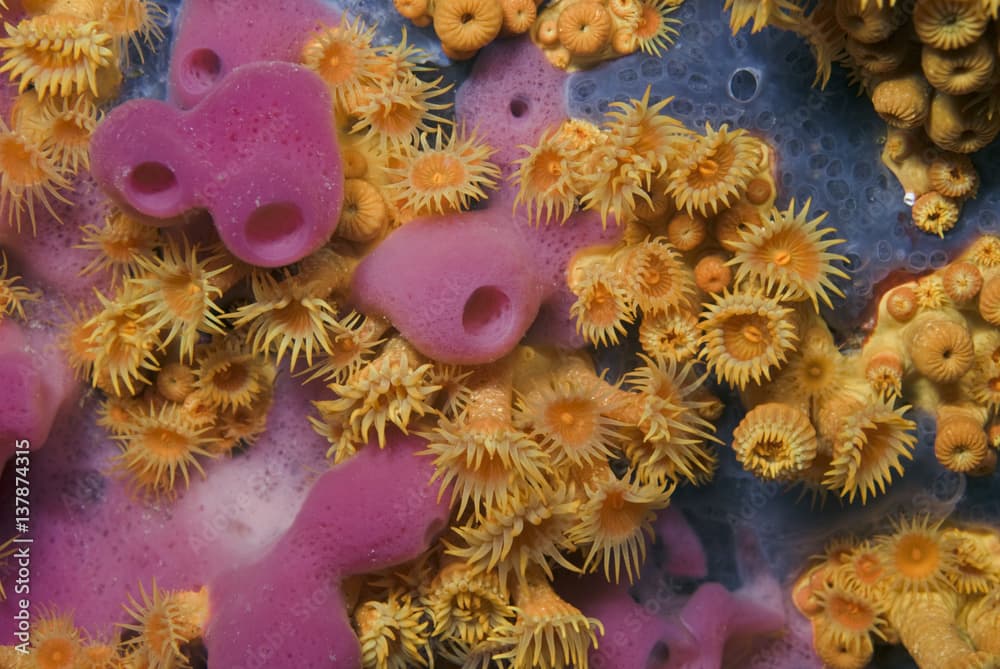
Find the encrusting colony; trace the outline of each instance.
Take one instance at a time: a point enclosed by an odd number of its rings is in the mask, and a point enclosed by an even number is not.
[[[812,624],[815,650],[826,666],[836,669],[863,669],[872,658],[875,641],[903,644],[922,669],[983,669],[1000,663],[1000,649],[996,641],[996,626],[1000,620],[1000,535],[991,527],[946,527],[925,517],[898,520],[890,534],[833,544],[793,585],[793,602]]]
[[[996,448],[1000,445],[995,428],[1000,372],[997,361],[1000,350],[1000,334],[995,304],[1000,304],[1000,280],[997,276],[1000,239],[984,235],[951,264],[933,273],[897,286],[885,294],[880,303],[878,323],[860,359],[871,388],[885,395],[903,393],[918,407],[936,414],[937,432],[934,445],[936,455],[941,464],[954,471],[977,475],[989,475],[996,467]]]
[[[348,17],[309,36],[299,60],[329,86],[345,171],[344,201],[336,234],[324,247],[291,266],[268,270],[243,264],[215,239],[193,242],[175,230],[153,228],[110,205],[102,222],[82,225],[85,274],[100,273],[107,285],[65,319],[62,342],[70,364],[101,396],[98,421],[121,447],[111,466],[140,497],[169,504],[210,459],[236,455],[264,432],[278,372],[328,386],[308,420],[327,441],[331,466],[387,442],[387,429],[421,434],[442,495],[450,495],[453,522],[425,554],[410,564],[353,579],[346,602],[366,668],[433,666],[435,658],[462,666],[585,667],[604,627],[559,596],[552,584],[557,572],[599,573],[614,584],[638,579],[657,512],[667,507],[678,485],[704,485],[713,478],[720,446],[756,476],[863,503],[886,489],[917,441],[905,401],[938,413],[937,457],[946,468],[971,474],[992,472],[1000,439],[1000,239],[985,236],[952,265],[886,293],[872,337],[860,352],[842,354],[818,311],[831,304],[848,269],[834,230],[803,201],[776,207],[775,151],[742,128],[688,128],[664,112],[670,101],[651,96],[612,104],[601,126],[573,118],[545,130],[515,165],[513,207],[536,225],[560,225],[583,208],[623,231],[619,243],[579,251],[566,270],[573,320],[589,345],[612,346],[635,334],[644,352],[620,379],[601,374],[588,354],[520,345],[497,362],[468,368],[427,359],[383,318],[350,310],[349,284],[356,266],[391,232],[418,217],[469,211],[499,186],[501,171],[474,129],[452,126],[442,84],[413,45],[374,46],[374,27]],[[796,603],[813,621],[817,650],[831,666],[856,666],[871,654],[872,638],[899,638],[920,661],[929,629],[948,656],[947,668],[995,654],[997,537],[989,532],[908,521],[890,535],[830,554],[797,584]],[[9,72],[20,92],[8,125],[0,121],[0,192],[12,226],[65,198],[73,175],[89,168],[88,140],[133,56],[161,37],[162,10],[144,0],[96,2],[42,1],[0,41],[0,72]],[[913,44],[895,45],[910,17],[890,4],[823,1],[807,12],[793,2],[728,1],[734,29],[769,24],[798,31],[814,45],[824,82],[834,60],[856,59],[860,81],[874,91],[891,82],[894,100],[923,95],[927,109],[893,108],[897,123],[923,128],[940,149],[922,152],[911,129],[890,136],[892,157],[921,182],[913,210],[927,230],[942,235],[959,215],[957,202],[976,193],[978,178],[959,144],[939,139],[968,121],[953,96],[974,94],[992,81],[978,61],[987,19],[973,10],[971,37],[950,24],[928,29],[942,0],[916,2],[912,28],[924,43],[923,77],[895,75]],[[637,50],[659,55],[674,35],[671,0],[558,0],[540,10],[533,0],[395,0],[398,11],[419,26],[432,24],[450,58],[466,59],[497,37],[528,33],[554,65],[572,70]],[[39,666],[183,668],[207,617],[207,593],[163,591],[153,583],[126,602],[121,639],[90,639],[54,610],[39,620],[31,658]],[[738,392],[747,410],[727,446],[714,433],[723,405],[705,386],[708,372]],[[24,304],[38,298],[8,271],[5,255],[0,270],[0,316],[26,317]]]
[[[66,194],[71,181],[80,168],[89,168],[88,141],[100,117],[99,106],[116,98],[124,67],[128,67],[130,45],[141,57],[142,47],[150,47],[164,35],[158,23],[166,16],[161,7],[147,0],[51,0],[32,4],[33,14],[14,25],[5,22],[7,37],[0,39],[0,73],[9,73],[10,79],[17,82],[19,95],[11,114],[11,124],[0,118],[0,207],[7,209],[7,216],[19,229],[26,214],[34,230],[37,206],[53,214],[52,199],[67,203]]]
[[[853,0],[823,0],[817,3],[726,0],[734,33],[752,20],[754,31],[768,25],[794,31],[807,39],[818,62],[817,82],[826,83],[833,62],[843,65],[889,128],[882,159],[904,187],[914,224],[924,232],[941,236],[956,224],[963,200],[975,196],[979,177],[967,156],[988,145],[1000,132],[1000,86],[996,74],[997,46],[996,33],[997,4],[991,0],[919,0],[912,2]]]

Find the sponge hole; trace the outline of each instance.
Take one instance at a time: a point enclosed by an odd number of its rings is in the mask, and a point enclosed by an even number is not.
[[[756,70],[748,68],[739,68],[732,73],[729,82],[728,91],[730,96],[735,100],[741,102],[749,102],[757,96],[759,84],[759,74]]]
[[[462,321],[463,327],[466,333],[473,336],[491,336],[501,337],[506,334],[511,322],[511,301],[507,294],[495,286],[483,286],[478,288],[470,295],[463,308]]]
[[[647,660],[646,669],[658,669],[667,665],[670,659],[670,652],[669,647],[662,641],[658,641],[653,647]]]
[[[515,97],[510,102],[509,107],[510,115],[514,118],[521,118],[527,115],[529,111],[529,104],[527,100],[522,97]]]
[[[148,161],[140,164],[133,169],[128,179],[129,194],[133,205],[153,215],[159,214],[177,204],[180,194],[180,188],[174,171],[165,164],[154,161]]]
[[[182,62],[180,73],[181,83],[190,93],[203,93],[212,87],[221,75],[222,65],[220,57],[214,50],[207,48],[201,48],[190,52]]]
[[[252,246],[260,261],[275,265],[286,264],[298,259],[297,255],[302,255],[298,239],[299,233],[305,229],[303,213],[299,206],[290,202],[274,202],[257,208],[247,219],[244,230],[247,242]]]

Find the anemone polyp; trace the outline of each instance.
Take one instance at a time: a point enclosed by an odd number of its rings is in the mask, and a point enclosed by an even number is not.
[[[848,417],[835,439],[831,464],[822,485],[853,501],[859,494],[863,503],[880,492],[884,492],[891,482],[893,469],[900,475],[904,474],[901,459],[912,459],[912,451],[916,443],[915,423],[903,416],[909,406],[896,407],[882,399],[872,399]]]
[[[358,19],[342,21],[340,25],[328,28],[306,43],[303,48],[301,60],[305,66],[317,72],[331,90],[338,110],[342,114],[353,113],[362,97],[363,91],[377,80],[373,69],[377,61],[377,52],[371,44],[375,29],[365,25]]]
[[[6,253],[0,249],[0,322],[5,315],[16,315],[22,319],[26,318],[23,303],[38,300],[42,294],[32,292],[24,286],[18,284],[21,276],[8,276],[8,263]]]
[[[645,53],[660,56],[661,50],[666,50],[678,33],[676,26],[680,24],[680,20],[670,16],[679,7],[671,0],[643,0],[640,4],[640,14],[636,32],[639,49]]]
[[[22,132],[10,129],[0,118],[0,210],[7,209],[7,222],[20,231],[25,209],[34,233],[37,224],[36,205],[41,204],[55,220],[60,220],[49,199],[52,198],[64,203],[69,202],[59,191],[69,187],[69,182],[59,171],[53,161],[52,152]]]
[[[47,95],[69,97],[87,92],[98,95],[97,71],[113,62],[112,36],[103,30],[101,24],[95,21],[83,22],[70,14],[42,14],[21,21],[15,26],[5,24],[8,36],[0,41],[2,51],[0,73],[10,72],[10,79],[20,78],[19,92],[23,92],[32,85],[42,100]]]
[[[126,63],[129,63],[128,47],[130,43],[143,60],[143,46],[152,46],[154,42],[163,40],[164,34],[161,24],[168,20],[167,12],[158,4],[149,0],[102,0],[96,4],[100,7],[98,16],[100,23],[111,35],[118,52],[124,55]]]
[[[90,138],[100,119],[100,113],[95,103],[86,96],[80,96],[74,101],[49,97],[43,102],[27,103],[25,113],[20,117],[19,125],[23,130],[49,152],[53,163],[58,169],[74,175],[81,169],[90,170],[89,150]],[[36,96],[32,93],[24,93],[21,97],[30,99]]]
[[[951,588],[946,575],[955,567],[955,555],[953,549],[954,538],[947,535],[940,530],[941,522],[932,522],[927,516],[898,520],[893,534],[882,538],[878,545],[884,557],[893,589],[904,592],[944,591]]]
[[[205,448],[212,439],[207,432],[208,428],[193,428],[186,424],[181,415],[180,409],[175,405],[165,403],[158,411],[152,404],[146,412],[133,414],[133,424],[116,438],[121,444],[123,451],[116,459],[117,466],[123,472],[131,476],[132,483],[138,492],[153,496],[172,496],[179,475],[187,486],[190,482],[190,467],[205,475],[198,458],[212,456]]]
[[[588,499],[580,508],[580,520],[569,535],[576,541],[590,546],[584,565],[584,571],[595,570],[602,562],[605,578],[619,583],[623,564],[630,583],[637,577],[646,554],[646,536],[653,537],[651,522],[655,517],[655,511],[666,508],[675,487],[671,486],[665,490],[658,483],[616,478],[610,474],[587,487]]]
[[[793,199],[786,211],[774,210],[767,224],[740,232],[741,240],[733,243],[735,254],[730,263],[737,266],[736,279],[737,284],[748,279],[762,283],[769,290],[776,290],[790,300],[809,299],[818,312],[820,299],[828,306],[832,306],[829,293],[843,297],[843,292],[832,283],[833,276],[845,279],[849,276],[832,263],[848,261],[845,256],[829,252],[830,247],[843,243],[844,239],[823,239],[835,231],[830,228],[818,229],[819,224],[826,218],[826,213],[808,220],[809,201],[796,213]]]
[[[789,353],[795,349],[798,335],[791,319],[792,309],[782,306],[778,300],[761,293],[728,292],[715,296],[715,303],[707,306],[702,322],[702,356],[721,379],[740,388],[744,387],[752,380],[758,384],[762,378],[770,380],[772,371],[784,363]]]
[[[816,455],[817,445],[816,433],[807,416],[800,410],[793,406],[777,403],[766,403],[756,407],[745,416],[733,433],[733,449],[744,468],[766,479],[788,479],[810,466]]]
[[[519,187],[514,206],[525,205],[530,221],[548,222],[554,218],[563,223],[573,211],[576,205],[578,179],[574,153],[569,145],[559,139],[556,131],[550,131],[544,134],[536,146],[521,146],[529,154],[518,160],[515,175]]]
[[[140,293],[134,303],[147,309],[141,320],[150,322],[149,329],[156,331],[168,329],[162,340],[164,345],[179,337],[182,357],[192,357],[198,333],[222,333],[221,309],[214,301],[223,293],[217,284],[219,275],[229,269],[229,265],[220,266],[219,258],[211,256],[202,260],[198,260],[198,246],[191,247],[185,242],[183,248],[172,241],[164,248],[162,258],[139,256],[136,260],[141,272],[129,282]]]
[[[707,125],[705,135],[694,140],[689,150],[684,154],[671,174],[668,190],[673,196],[679,209],[684,208],[689,214],[695,211],[703,215],[713,215],[728,207],[744,194],[750,181],[756,174],[760,153],[757,141],[742,129],[730,131],[726,124],[716,130]]]
[[[388,170],[393,179],[388,190],[416,213],[444,213],[468,208],[470,203],[487,198],[486,190],[495,187],[500,173],[499,168],[489,160],[494,151],[491,147],[477,141],[474,133],[469,134],[457,129],[446,140],[442,131],[439,127],[434,134],[434,143],[428,141],[428,133],[422,133],[418,144],[401,149],[398,159],[401,167]]]

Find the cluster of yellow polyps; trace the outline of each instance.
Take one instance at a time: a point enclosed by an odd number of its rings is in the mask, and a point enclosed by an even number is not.
[[[34,230],[37,206],[42,206],[55,217],[50,198],[67,202],[63,193],[78,170],[89,168],[89,141],[100,115],[98,106],[114,98],[122,78],[121,67],[128,63],[129,46],[149,46],[163,37],[159,23],[166,13],[150,0],[98,0],[90,3],[73,0],[49,0],[24,3],[30,15],[14,25],[6,23],[7,37],[0,39],[0,73],[9,72],[12,81],[17,81],[19,93],[11,114],[11,124],[0,118],[0,208],[6,209],[7,221],[20,229],[25,211]]]
[[[348,603],[368,667],[424,666],[430,659],[420,648],[459,664],[494,659],[518,667],[560,667],[569,656],[574,666],[584,668],[601,625],[559,597],[550,585],[556,568],[577,572],[601,571],[610,581],[638,577],[655,512],[666,507],[676,486],[684,481],[699,485],[712,477],[715,461],[711,420],[722,406],[704,390],[689,361],[681,364],[648,359],[617,383],[598,376],[589,358],[522,346],[498,362],[468,370],[426,361],[399,337],[390,338],[368,363],[363,361],[331,386],[341,397],[316,403],[321,415],[313,424],[330,440],[336,459],[352,456],[372,430],[381,441],[388,423],[408,431],[418,430],[429,441],[422,456],[434,458],[434,482],[450,492],[455,515],[451,527],[417,561],[388,574],[369,574],[356,580]]]
[[[394,4],[399,13],[421,28],[432,24],[445,54],[453,60],[465,60],[473,57],[481,49],[498,37],[505,37],[523,34],[529,30],[537,18],[537,8],[542,0],[394,0]]]
[[[815,649],[827,666],[836,669],[863,669],[871,659],[875,641],[903,644],[922,669],[948,669],[993,667],[1000,661],[1000,646],[996,632],[1000,617],[1000,536],[994,528],[966,527],[943,527],[924,518],[899,521],[892,533],[861,541],[849,538],[832,543],[819,561],[799,578],[793,589],[793,599],[800,612],[812,622]]]
[[[671,16],[683,0],[558,0],[548,4],[531,27],[531,37],[552,64],[563,69],[572,70],[595,65],[600,62],[640,51],[658,56],[673,40],[679,20]]]
[[[968,157],[962,154],[940,150],[931,146],[920,136],[912,132],[891,128],[882,155],[883,161],[894,173],[913,203],[911,215],[914,224],[921,230],[941,237],[957,223],[963,201],[976,195],[979,183],[978,174]]]
[[[619,161],[642,178],[611,181],[600,199],[626,228],[620,244],[578,252],[567,272],[568,285],[577,298],[571,309],[583,337],[595,345],[616,344],[638,318],[638,338],[647,356],[661,365],[686,365],[700,358],[724,382],[740,390],[749,412],[735,431],[732,447],[742,465],[763,478],[802,483],[815,492],[833,491],[842,497],[866,499],[884,489],[915,445],[914,425],[894,403],[898,396],[872,392],[855,358],[841,355],[818,311],[820,301],[830,306],[830,294],[841,294],[832,280],[847,276],[835,263],[845,260],[830,249],[843,240],[831,239],[833,229],[819,227],[824,217],[809,218],[808,205],[776,210],[772,151],[765,143],[742,132],[710,131],[700,137],[662,113],[663,103],[650,107],[647,99],[617,104],[605,128],[570,120],[548,133],[519,165],[520,199],[539,220],[564,219],[578,197],[585,203],[599,198],[581,193],[594,167],[586,158],[596,146],[613,145]],[[543,179],[557,173],[561,182]]]
[[[426,54],[406,43],[405,33],[400,44],[382,47],[372,46],[375,29],[344,18],[339,25],[329,27],[310,39],[303,48],[301,62],[314,71],[328,84],[334,103],[331,113],[335,116],[340,136],[345,172],[345,198],[337,230],[338,237],[358,244],[376,244],[389,230],[417,216],[466,210],[473,202],[486,198],[486,190],[494,187],[500,170],[489,161],[494,149],[477,141],[474,133],[461,129],[445,130],[450,121],[437,114],[451,106],[433,100],[450,89],[416,75],[429,69],[420,64]]]
[[[129,621],[120,625],[122,634],[92,637],[76,627],[70,614],[59,615],[54,609],[44,610],[33,622],[30,645],[26,653],[12,646],[0,646],[0,666],[11,669],[139,669],[146,667],[157,667],[161,669],[183,669],[190,666],[191,651],[190,642],[201,637],[207,620],[208,606],[207,591],[163,591],[154,582],[149,593],[140,583],[138,599],[129,594],[129,601],[124,606]]]
[[[63,345],[76,371],[107,395],[100,421],[122,444],[119,468],[129,473],[140,492],[171,495],[178,480],[188,481],[188,467],[200,468],[197,457],[227,453],[240,444],[250,443],[264,430],[275,376],[274,365],[287,358],[294,371],[302,358],[315,374],[336,376],[354,368],[368,351],[357,343],[373,326],[354,312],[339,318],[336,304],[344,298],[357,257],[326,246],[297,265],[298,272],[269,273],[246,267],[218,245],[203,255],[199,247],[165,238],[120,214],[113,214],[101,229],[91,228],[84,246],[102,253],[92,265],[113,271],[112,297],[96,292],[99,304],[81,309],[65,327]]]
[[[913,222],[923,231],[942,236],[958,219],[962,200],[975,194],[978,176],[964,154],[972,154],[990,143],[1000,132],[1000,104],[995,85],[997,42],[993,25],[999,4],[993,0],[917,0],[914,4],[863,0],[824,0],[816,4],[790,0],[774,3],[751,0],[726,0],[734,33],[753,20],[755,32],[767,25],[795,31],[808,40],[818,61],[818,81],[826,84],[833,61],[845,65],[890,129],[883,160],[901,182],[913,207]]]
[[[867,380],[873,389],[884,394],[902,394],[920,408],[935,413],[938,421],[935,452],[939,461],[953,471],[983,475],[992,472],[996,465],[996,448],[1000,443],[995,415],[1000,401],[1000,238],[984,235],[955,261],[931,274],[895,287],[884,295],[880,303],[876,328],[864,348],[861,360]]]

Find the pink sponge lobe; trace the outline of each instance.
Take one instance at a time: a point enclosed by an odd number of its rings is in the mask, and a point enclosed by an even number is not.
[[[516,345],[536,317],[544,290],[535,271],[529,248],[511,228],[510,217],[499,210],[488,210],[416,219],[398,229],[361,263],[353,277],[352,296],[362,310],[386,315],[395,326],[421,353],[439,361],[457,364],[482,364],[498,360]]]
[[[497,150],[491,159],[500,165],[505,177],[513,172],[515,160],[525,155],[518,145],[534,143],[548,127],[558,124],[566,117],[565,103],[561,94],[567,79],[566,73],[550,65],[541,51],[526,37],[495,42],[479,52],[470,76],[457,91],[455,107],[457,120],[471,128],[476,128],[482,139]]]
[[[262,0],[185,0],[179,19],[168,77],[170,100],[182,108],[193,107],[223,81],[227,74],[239,66],[258,61],[277,61],[298,62],[304,42],[324,25],[335,25],[339,20],[339,14],[327,4],[318,0],[284,0],[277,2]]]
[[[13,446],[14,440],[25,439],[39,441],[46,436],[52,423],[51,416],[46,417],[41,415],[44,411],[44,396],[42,382],[39,373],[28,355],[20,352],[0,353],[0,423],[0,437],[4,446]],[[5,450],[0,456],[5,459],[11,454]]]
[[[619,669],[660,669],[665,655],[669,652],[667,641],[676,638],[682,634],[675,623],[657,615],[665,602],[657,602],[657,607],[650,609],[639,604],[630,595],[626,584],[613,585],[601,576],[589,576],[582,578],[566,575],[560,577],[556,584],[558,591],[586,615],[600,620],[604,627],[604,635],[599,640],[597,648],[590,651],[589,656],[591,666]]]
[[[343,174],[326,85],[313,72],[295,65],[275,62],[250,64],[236,69],[193,109],[184,112],[154,99],[129,101],[114,110],[100,125],[91,143],[93,174],[102,187],[124,207],[169,225],[186,212],[203,208],[211,214],[220,238],[234,255],[251,264],[271,267],[289,264],[318,249],[331,236],[338,220],[343,196]]]
[[[340,584],[345,577],[388,567],[418,557],[448,522],[448,503],[439,501],[436,487],[427,486],[434,469],[431,459],[416,454],[426,441],[391,430],[384,450],[368,443],[357,455],[318,478],[291,527],[261,559],[226,572],[209,584],[211,611],[205,639],[213,665],[232,668],[265,667],[361,667],[360,648],[349,622]]]
[[[54,334],[49,331],[36,331],[30,335],[13,320],[0,321],[0,468],[13,452],[15,441],[28,440],[32,449],[41,447],[48,437],[59,411],[77,387],[56,347]]]

